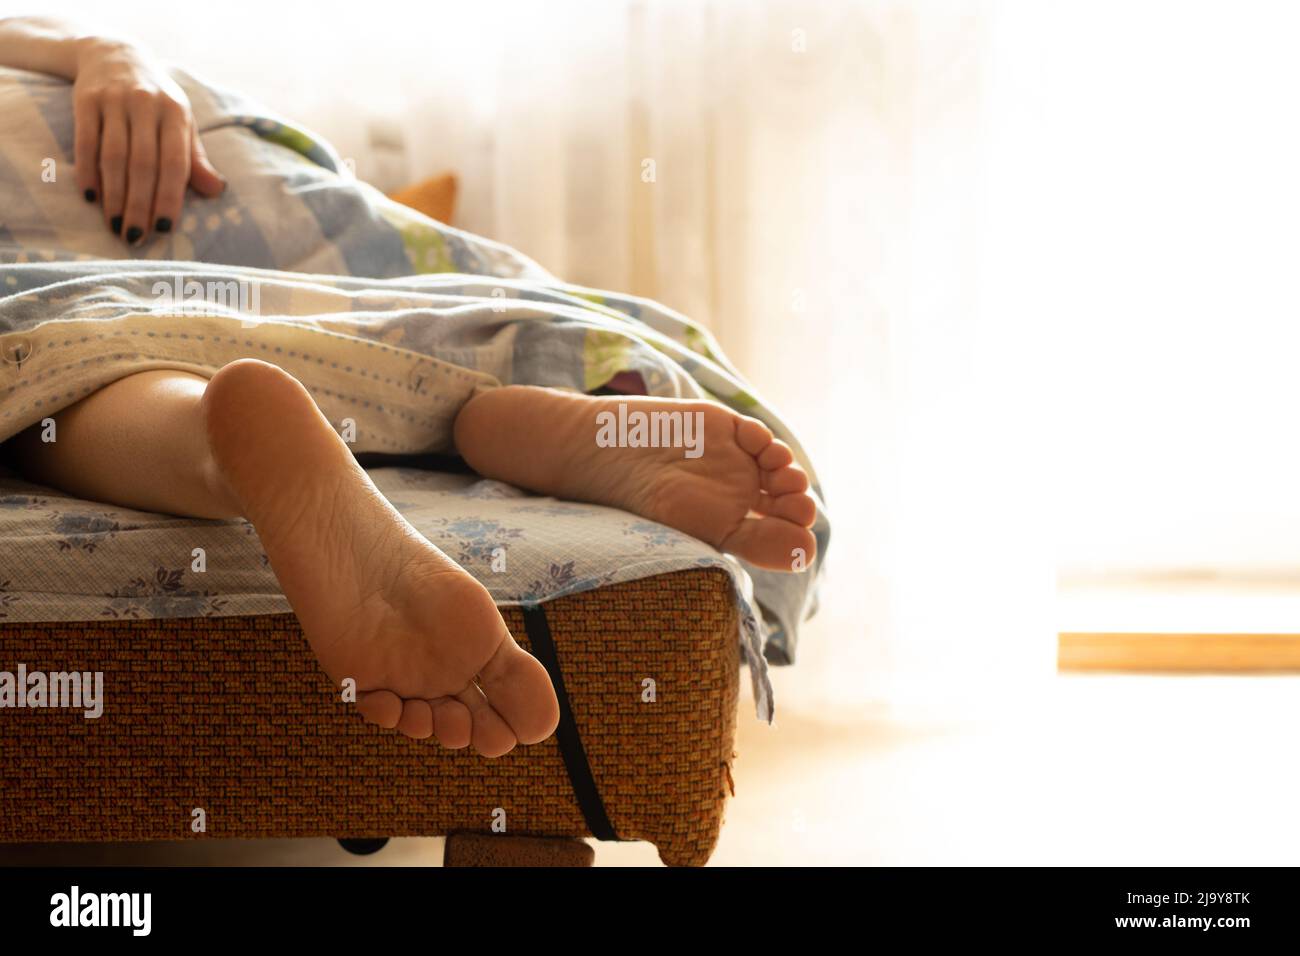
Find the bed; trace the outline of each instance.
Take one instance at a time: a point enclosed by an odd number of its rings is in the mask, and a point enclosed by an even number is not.
[[[758,571],[676,531],[619,511],[541,498],[459,471],[448,461],[407,460],[444,444],[454,398],[481,378],[591,392],[605,390],[713,399],[761,420],[792,448],[820,496],[815,472],[791,430],[759,399],[705,328],[649,299],[566,284],[518,251],[438,222],[354,179],[328,142],[250,101],[178,71],[209,155],[231,183],[219,199],[191,199],[175,229],[132,256],[66,178],[38,195],[18,176],[0,216],[0,439],[42,421],[99,386],[146,367],[171,367],[207,374],[247,354],[277,362],[303,382],[333,424],[361,421],[359,452],[384,452],[389,463],[366,464],[377,486],[413,525],[488,587],[516,638],[548,666],[562,701],[562,722],[554,738],[493,761],[366,726],[320,672],[247,522],[194,521],[86,502],[0,473],[0,672],[103,674],[103,714],[92,718],[70,707],[0,707],[0,842],[191,840],[249,837],[337,837],[358,848],[395,835],[449,835],[449,862],[584,862],[578,839],[651,841],[668,864],[703,864],[716,843],[727,796],[743,658],[760,718],[773,713],[766,663],[792,663],[799,624],[815,606],[815,583],[829,539],[829,522],[819,506],[816,556],[804,575]],[[71,164],[73,106],[66,82],[0,68],[0,158],[12,169],[36,168],[52,152]],[[192,284],[255,290],[255,308],[202,296],[195,311],[156,291]]]
[[[370,474],[409,521],[493,588],[512,633],[548,666],[562,699],[563,723],[554,738],[494,761],[366,725],[321,672],[246,523],[189,520],[107,507],[4,476],[0,483],[0,670],[46,673],[103,672],[99,717],[72,706],[0,709],[6,758],[0,765],[0,842],[119,841],[323,836],[359,840],[404,836],[489,836],[466,847],[508,847],[506,837],[647,840],[670,865],[702,865],[716,843],[729,788],[740,670],[737,602],[730,574],[707,564],[708,546],[620,512],[532,497],[467,475],[381,466]],[[587,555],[618,553],[645,575],[616,575],[593,590],[578,559],[556,567],[554,545],[565,511],[582,514]],[[571,577],[575,590],[537,604],[511,595],[541,570]],[[655,562],[692,547],[700,552],[701,568],[655,573]],[[536,861],[564,859],[563,845],[542,840]],[[506,863],[525,851],[517,848],[492,859]]]

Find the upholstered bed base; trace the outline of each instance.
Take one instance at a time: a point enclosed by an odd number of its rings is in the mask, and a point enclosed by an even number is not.
[[[279,837],[392,837],[468,833],[644,840],[655,844],[665,864],[703,865],[715,846],[728,793],[738,694],[737,612],[728,574],[711,569],[661,575],[557,599],[532,610],[503,609],[513,634],[559,674],[566,717],[557,736],[494,761],[365,725],[318,668],[292,615],[0,625],[0,671],[104,671],[104,714],[96,720],[70,709],[0,709],[0,842],[162,840]]]

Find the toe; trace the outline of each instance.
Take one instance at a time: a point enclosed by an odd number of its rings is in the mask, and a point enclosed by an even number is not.
[[[516,745],[517,739],[506,722],[493,708],[477,685],[471,684],[466,690],[456,695],[456,699],[466,707],[471,717],[471,745],[483,756],[493,758],[506,754]]]
[[[470,744],[472,733],[472,722],[470,711],[458,701],[448,697],[431,702],[434,734],[441,745],[449,749],[462,749]]]
[[[793,452],[785,443],[778,440],[774,440],[757,455],[756,459],[760,468],[766,471],[773,471],[790,466],[794,460]]]
[[[549,675],[539,661],[520,647],[510,636],[499,645],[497,651],[479,673],[480,683],[492,708],[504,719],[520,743],[531,744],[547,739],[555,730],[559,719],[558,703]]]
[[[771,431],[761,422],[755,419],[746,417],[738,417],[736,423],[735,438],[737,445],[749,455],[758,456],[772,442],[773,438]]]
[[[761,481],[762,490],[770,495],[776,496],[806,492],[810,483],[806,472],[795,464],[785,468],[762,472]]]
[[[722,542],[722,550],[733,554],[761,568],[778,571],[795,572],[805,570],[815,558],[816,540],[808,529],[783,518],[765,517],[747,518]]]
[[[816,517],[816,504],[810,496],[802,493],[775,495],[761,495],[757,510],[761,515],[781,518],[804,528],[810,528]]]
[[[357,704],[358,710],[367,721],[388,729],[396,728],[403,713],[403,701],[398,695],[386,690],[361,693]]]
[[[433,735],[434,727],[433,711],[427,701],[417,699],[403,701],[402,715],[397,724],[396,729],[403,734],[414,739],[425,739]]]

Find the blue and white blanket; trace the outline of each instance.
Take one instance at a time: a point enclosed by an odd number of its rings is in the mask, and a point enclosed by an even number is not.
[[[447,448],[454,411],[480,383],[533,384],[588,391],[635,382],[649,395],[712,398],[763,421],[794,449],[821,500],[815,472],[794,436],[729,363],[708,331],[656,302],[567,284],[508,247],[431,220],[356,180],[325,141],[251,103],[175,71],[193,106],[206,151],[231,184],[217,200],[189,196],[177,228],[132,251],[105,229],[98,206],[84,202],[73,177],[71,85],[39,74],[0,69],[0,441],[119,377],[147,368],[172,367],[210,373],[232,359],[249,355],[274,361],[305,382],[331,422],[354,430],[354,451],[419,453]],[[612,553],[604,568],[575,579],[562,552],[548,562],[562,572],[491,588],[502,603],[529,603],[672,569],[714,564],[731,570],[743,608],[742,636],[761,716],[772,715],[765,661],[792,663],[799,623],[814,609],[816,583],[828,542],[830,525],[819,505],[817,559],[805,574],[780,574],[753,569],[669,530],[638,520],[632,533],[667,542],[651,561]],[[12,581],[18,572],[0,559],[0,620],[25,620]],[[65,594],[63,602],[31,602],[29,613],[45,619],[84,619],[86,608]],[[228,600],[182,613],[165,605],[157,616],[256,613],[233,592]],[[36,507],[37,490],[0,489],[0,517]],[[600,512],[538,498],[556,517]],[[248,593],[276,592],[268,568]],[[484,498],[518,499],[518,493],[498,489]]]

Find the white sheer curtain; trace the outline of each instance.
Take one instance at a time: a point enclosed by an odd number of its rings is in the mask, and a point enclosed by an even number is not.
[[[1070,226],[1058,230],[1052,274],[1074,278],[1057,293],[1062,495],[1058,535],[1063,572],[1165,571],[1295,578],[1300,561],[1300,459],[1292,422],[1300,401],[1300,287],[1296,283],[1300,211],[1300,130],[1292,120],[1300,69],[1292,41],[1300,30],[1300,6],[1271,1],[1109,4],[1068,9],[1051,23],[1056,50],[1049,92],[1054,109],[1047,131],[1058,146],[1056,214]]]

